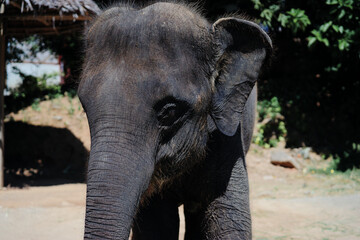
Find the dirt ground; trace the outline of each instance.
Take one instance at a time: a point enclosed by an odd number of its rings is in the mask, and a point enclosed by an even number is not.
[[[253,229],[253,239],[261,240],[274,239],[312,239],[316,240],[335,239],[360,239],[360,174],[355,171],[346,173],[330,172],[326,174],[317,173],[313,168],[327,168],[327,163],[314,153],[310,153],[310,159],[305,160],[298,156],[303,168],[298,170],[273,166],[270,162],[271,150],[252,146],[247,158],[250,186],[250,193]],[[84,220],[86,184],[80,183],[67,183],[72,181],[61,179],[39,179],[30,177],[31,181],[25,180],[22,185],[12,183],[13,177],[7,180],[8,187],[0,190],[0,239],[31,240],[51,240],[82,239]],[[34,126],[49,126],[53,128],[66,128],[72,133],[74,137],[82,142],[84,148],[88,150],[90,145],[90,141],[86,117],[82,110],[78,100],[65,97],[43,102],[35,108],[30,107],[18,113],[8,115],[5,121],[27,124]],[[21,174],[28,176],[38,173],[36,169],[22,169]],[[280,146],[278,150],[297,156],[295,150],[290,150]],[[184,231],[183,215],[181,216],[181,228],[179,240],[183,238]]]

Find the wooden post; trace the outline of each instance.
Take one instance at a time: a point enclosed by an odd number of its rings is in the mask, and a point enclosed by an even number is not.
[[[6,49],[5,26],[3,19],[2,17],[0,20],[0,189],[5,186],[4,185],[4,94],[3,96],[4,90],[5,81],[6,73],[6,58],[5,60]]]

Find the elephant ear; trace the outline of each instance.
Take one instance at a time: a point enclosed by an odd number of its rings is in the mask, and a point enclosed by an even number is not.
[[[235,18],[221,18],[213,24],[212,30],[215,37],[218,56],[217,54],[216,65],[214,73],[214,93],[212,101],[212,105],[211,116],[215,123],[217,128],[224,134],[228,136],[234,136],[240,123],[241,115],[244,109],[245,104],[259,76],[265,61],[269,58],[272,50],[272,42],[268,35],[256,24],[246,20]]]

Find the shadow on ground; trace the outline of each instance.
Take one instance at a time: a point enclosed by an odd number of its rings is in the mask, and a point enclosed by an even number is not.
[[[57,128],[45,126],[36,126],[21,122],[10,121],[5,124],[5,186],[19,187],[34,186],[44,186],[68,183],[77,183],[85,181],[85,174],[86,164],[88,157],[88,152],[81,141],[74,136],[71,131],[65,128]]]

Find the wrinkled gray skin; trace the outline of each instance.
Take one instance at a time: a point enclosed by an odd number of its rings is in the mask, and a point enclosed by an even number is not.
[[[251,239],[251,226],[248,181],[244,155],[249,147],[253,129],[256,100],[255,83],[271,51],[271,41],[264,31],[252,22],[231,17],[219,19],[213,25],[187,6],[170,3],[157,3],[144,8],[131,7],[123,5],[115,6],[103,12],[92,24],[86,33],[87,45],[83,74],[78,93],[87,114],[91,133],[91,148],[88,170],[85,239],[127,239],[132,227],[134,239],[177,239],[179,228],[178,205],[184,204],[186,223],[186,239]]]

